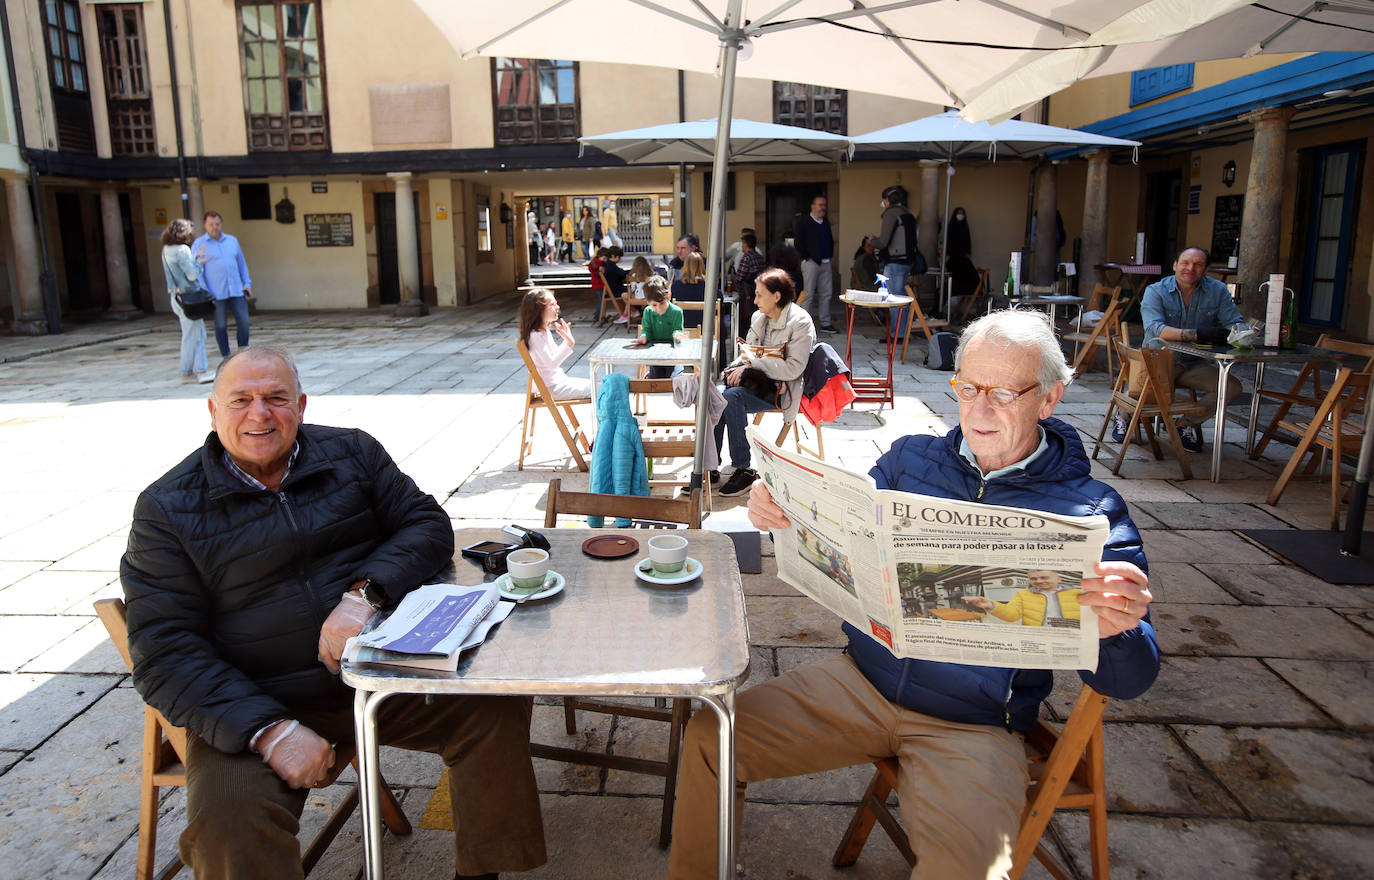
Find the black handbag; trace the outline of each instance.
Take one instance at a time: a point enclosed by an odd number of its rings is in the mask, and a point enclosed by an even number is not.
[[[174,297],[177,304],[188,319],[201,319],[212,316],[214,312],[214,299],[213,294],[202,286],[198,280],[192,280],[187,288],[177,288],[174,293]],[[164,266],[167,266],[165,252],[163,258]]]

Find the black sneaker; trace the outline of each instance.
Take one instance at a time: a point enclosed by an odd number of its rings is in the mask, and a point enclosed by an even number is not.
[[[1182,444],[1185,449],[1191,452],[1202,452],[1204,448],[1200,430],[1197,426],[1191,425],[1178,425],[1180,439]]]
[[[734,496],[746,491],[758,478],[757,472],[749,468],[743,468],[735,470],[718,491],[723,496]]]
[[[824,324],[819,327],[819,331],[829,334],[833,334],[838,332],[836,328],[832,325],[828,324]]]

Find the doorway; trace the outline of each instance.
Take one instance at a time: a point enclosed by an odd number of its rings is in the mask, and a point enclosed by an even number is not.
[[[91,276],[88,268],[87,241],[80,195],[74,192],[58,192],[54,195],[67,291],[67,308],[69,312],[95,309],[101,307],[92,289]]]
[[[1312,169],[1312,182],[1307,202],[1307,237],[1301,280],[1299,318],[1302,323],[1323,326],[1339,326],[1343,319],[1349,270],[1356,199],[1351,197],[1358,189],[1361,150],[1357,145],[1317,150]]]
[[[1146,236],[1145,262],[1165,267],[1171,266],[1179,248],[1179,230],[1181,217],[1183,176],[1181,171],[1174,171],[1151,173],[1146,176],[1144,198],[1144,219],[1143,230]]]
[[[807,183],[790,183],[768,184],[765,190],[766,216],[766,227],[763,231],[767,246],[763,248],[766,255],[768,247],[783,242],[792,243],[794,223],[797,218],[809,213],[812,199],[817,195],[828,196],[828,184],[821,182]]]
[[[374,197],[374,214],[376,219],[378,288],[379,303],[383,305],[400,303],[400,284],[395,207],[396,201],[395,192],[375,192]],[[416,263],[416,279],[423,279],[421,261],[419,192],[413,192],[416,238],[416,248],[413,258]],[[414,292],[417,298],[422,298],[422,291],[418,290]]]

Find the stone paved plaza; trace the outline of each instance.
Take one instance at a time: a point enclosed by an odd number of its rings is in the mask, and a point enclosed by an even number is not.
[[[1164,667],[1156,686],[1140,700],[1108,706],[1106,733],[1113,877],[1128,878],[1368,878],[1374,872],[1374,589],[1324,583],[1245,541],[1234,529],[1324,526],[1325,483],[1297,482],[1276,509],[1262,503],[1290,447],[1273,446],[1268,460],[1250,463],[1234,442],[1225,448],[1225,482],[1209,483],[1205,455],[1192,457],[1197,479],[1180,482],[1177,465],[1134,450],[1119,479],[1093,466],[1126,497],[1146,539]],[[9,878],[128,878],[134,874],[142,706],[90,603],[120,593],[117,570],[136,493],[199,445],[209,427],[205,387],[178,383],[176,323],[166,316],[74,327],[59,337],[0,337],[0,824],[0,875]],[[252,339],[289,347],[297,356],[309,396],[307,421],[364,428],[379,438],[407,472],[444,504],[458,526],[540,522],[548,478],[585,488],[546,418],[525,471],[515,470],[525,373],[514,347],[514,297],[505,295],[474,307],[406,320],[375,312],[259,313]],[[531,880],[661,877],[666,857],[655,845],[662,786],[650,777],[537,761],[551,860]],[[828,859],[868,778],[864,767],[751,786],[741,845],[742,876],[751,880],[906,877],[896,849],[877,833],[855,869],[831,870]],[[843,642],[837,618],[779,581],[767,558],[761,575],[745,575],[755,682],[840,649]],[[829,459],[865,471],[898,435],[946,430],[956,418],[947,374],[926,371],[918,354],[898,371],[899,400],[894,410],[861,405],[825,431]],[[438,759],[387,750],[383,769],[418,828],[410,838],[385,841],[388,877],[448,879],[452,873],[451,834],[422,819],[440,775]],[[662,725],[581,714],[578,736],[564,735],[560,709],[542,704],[536,708],[535,739],[634,755],[661,756],[667,737]],[[1072,386],[1058,412],[1090,439],[1100,424],[1109,385],[1099,371]],[[361,852],[354,818],[314,875],[352,879],[360,872]],[[1051,838],[1087,877],[1085,818],[1073,813],[1056,819]],[[159,865],[171,854],[183,819],[183,794],[171,789],[163,798]],[[591,298],[563,295],[582,353],[603,333],[590,327]],[[312,796],[305,824],[316,825],[353,782],[351,771],[336,786]],[[873,371],[880,355],[877,328],[861,320],[860,370]],[[711,528],[744,527],[740,503],[717,498]],[[1077,685],[1066,675],[1048,708],[1062,717]]]

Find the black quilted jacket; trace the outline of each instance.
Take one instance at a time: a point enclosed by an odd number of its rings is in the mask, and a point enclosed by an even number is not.
[[[375,438],[356,430],[302,424],[296,464],[278,492],[252,489],[225,470],[222,447],[217,435],[144,491],[137,501],[121,576],[128,609],[129,638],[136,690],[174,724],[187,727],[221,751],[239,753],[262,725],[291,715],[290,706],[351,699],[351,692],[316,659],[320,627],[350,584],[368,575],[382,587],[390,604],[444,570],[452,562],[453,530],[445,510],[399,469]]]

